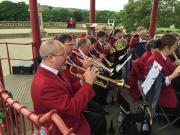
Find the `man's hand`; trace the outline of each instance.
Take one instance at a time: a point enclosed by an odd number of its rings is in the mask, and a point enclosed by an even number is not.
[[[97,74],[98,73],[94,70],[89,68],[87,68],[86,72],[84,74],[84,78],[85,82],[91,84],[91,85],[95,82]]]
[[[86,58],[82,61],[83,65],[83,67],[87,69],[89,67],[92,65],[92,58],[86,57],[88,58]]]
[[[111,44],[109,43],[108,42],[105,46],[105,49],[108,50],[111,48]]]
[[[104,60],[105,56],[104,54],[100,54],[99,56],[102,60],[103,58]]]

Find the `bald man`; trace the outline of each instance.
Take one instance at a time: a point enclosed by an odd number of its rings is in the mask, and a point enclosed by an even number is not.
[[[86,108],[87,103],[92,99],[95,95],[92,85],[95,81],[96,75],[95,71],[91,71],[89,68],[84,74],[84,83],[80,89],[74,94],[73,92],[76,88],[70,84],[68,80],[65,75],[61,71],[61,69],[65,63],[66,56],[65,49],[62,43],[56,40],[48,40],[43,42],[40,48],[40,55],[42,58],[42,62],[38,68],[36,73],[33,79],[31,89],[31,93],[33,102],[34,110],[36,114],[42,114],[48,112],[53,109],[57,110],[58,114],[64,121],[68,127],[73,128],[73,132],[78,135],[90,135],[91,131],[88,123],[86,119],[82,113]],[[57,129],[55,135],[62,135]]]

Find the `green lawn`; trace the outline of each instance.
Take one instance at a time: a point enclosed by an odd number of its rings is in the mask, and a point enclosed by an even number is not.
[[[157,28],[156,31],[156,33],[163,33],[172,32],[176,32],[180,33],[180,29],[172,28]]]

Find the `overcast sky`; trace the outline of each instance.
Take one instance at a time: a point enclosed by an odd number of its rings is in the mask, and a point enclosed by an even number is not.
[[[90,4],[90,0],[36,0],[42,5],[47,5],[57,7],[71,8],[88,9],[89,11]],[[99,10],[104,10],[119,11],[123,9],[124,5],[128,3],[128,0],[96,0],[96,9]],[[30,1],[28,0],[8,0],[11,1],[16,2],[25,1],[27,3]],[[5,0],[0,0],[0,2],[4,1]]]

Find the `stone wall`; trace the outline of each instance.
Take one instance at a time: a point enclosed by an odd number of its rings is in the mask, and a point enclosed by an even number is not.
[[[26,28],[30,28],[30,24],[29,21],[0,21],[0,29],[17,29]],[[67,22],[43,22],[43,28],[53,28],[60,29],[67,28]],[[81,26],[85,23],[78,23],[80,22],[76,23],[76,28],[79,29],[85,29],[85,28]],[[105,24],[102,23],[100,23],[99,22],[98,27],[100,27]]]

